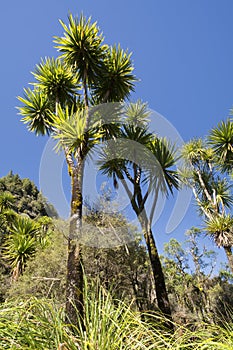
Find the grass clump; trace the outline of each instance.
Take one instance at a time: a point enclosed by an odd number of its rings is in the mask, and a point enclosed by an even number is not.
[[[85,288],[85,317],[82,321],[77,313],[77,323],[75,327],[64,322],[64,307],[50,300],[33,298],[23,301],[11,300],[0,305],[0,349],[46,350],[56,350],[60,349],[67,350],[150,350],[171,349],[178,350],[182,349],[199,350],[228,350],[233,349],[233,323],[217,325],[209,324],[190,325],[185,327],[174,325],[174,333],[169,332],[164,325],[166,320],[160,316],[145,314],[144,317],[123,302],[114,300],[104,288],[91,286],[91,288]],[[85,328],[80,327],[83,323]]]

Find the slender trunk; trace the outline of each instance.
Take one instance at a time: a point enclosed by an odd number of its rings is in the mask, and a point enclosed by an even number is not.
[[[165,280],[164,275],[162,268],[161,262],[159,256],[155,241],[152,233],[151,228],[147,228],[143,223],[143,227],[144,235],[146,243],[152,270],[155,286],[156,296],[159,309],[160,309],[165,316],[170,317],[171,317],[171,312],[170,305],[166,288]]]
[[[80,147],[77,151],[78,154],[77,159],[77,165],[70,168],[72,161],[67,156],[67,161],[72,180],[71,216],[69,232],[68,245],[67,277],[66,286],[66,316],[73,325],[77,324],[77,310],[81,320],[84,321],[84,298],[83,294],[84,284],[84,277],[82,259],[82,246],[81,242],[82,228],[82,207],[83,201],[82,194],[84,158]],[[87,73],[85,69],[83,81],[84,101],[85,107],[88,111],[88,96]],[[86,126],[84,135],[85,137],[84,144],[88,142],[88,134],[89,120],[87,114]],[[83,322],[82,323],[83,330],[85,328]]]
[[[77,167],[73,169],[72,174],[72,187],[71,210],[71,215],[69,231],[68,246],[67,276],[66,285],[66,315],[67,321],[75,325],[77,324],[77,311],[79,314],[81,319],[83,320],[84,313],[83,298],[83,293],[84,281],[82,261],[82,246],[80,242],[82,226],[82,191],[83,169],[83,162],[79,160]]]
[[[232,250],[231,246],[225,246],[224,249],[225,252],[228,260],[229,266],[230,267],[232,274],[233,272],[233,257]]]
[[[147,245],[153,273],[154,278],[156,287],[156,294],[158,305],[158,306],[163,313],[167,316],[171,316],[171,312],[165,282],[164,276],[161,263],[158,252],[153,235],[151,230],[149,230],[146,234],[146,241]]]
[[[165,280],[163,271],[157,248],[155,242],[151,229],[145,231],[145,238],[147,247],[152,270],[155,287],[157,302],[159,308],[163,315],[166,317],[167,321],[165,321],[165,326],[172,331],[174,330],[174,326],[172,321],[172,317],[168,295],[166,288]]]
[[[213,205],[213,203],[212,198],[207,189],[201,174],[200,170],[196,170],[197,176],[198,174],[199,182],[204,193],[208,201]]]
[[[68,254],[66,282],[66,318],[67,322],[76,325],[77,323],[77,311],[79,314],[81,319],[83,319],[84,312],[83,307],[83,277],[82,260],[82,256],[81,245],[73,240],[69,239],[68,242]]]
[[[136,193],[138,204],[138,208],[144,211],[138,211],[138,217],[141,224],[143,230],[148,252],[154,279],[155,289],[158,306],[162,313],[171,320],[172,320],[170,305],[166,288],[165,279],[160,259],[151,227],[152,220],[158,196],[158,187],[157,187],[155,195],[150,214],[150,218],[148,219],[145,209],[143,201],[143,197],[141,191],[140,185],[136,185]],[[171,328],[173,328],[172,324],[170,324]]]
[[[136,185],[136,191],[133,196],[130,191],[122,174],[117,174],[122,183],[131,201],[131,205],[137,216],[143,231],[146,243],[153,275],[155,289],[158,307],[165,316],[172,321],[172,317],[171,313],[170,304],[166,288],[165,279],[161,263],[156,245],[150,225],[145,210],[142,196],[140,186]],[[171,329],[173,329],[173,325],[171,321],[166,325]],[[138,206],[135,199],[135,198],[137,196]]]

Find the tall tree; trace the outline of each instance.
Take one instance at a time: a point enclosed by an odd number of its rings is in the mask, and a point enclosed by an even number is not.
[[[233,239],[232,226],[233,220],[229,210],[233,204],[232,193],[232,187],[227,176],[224,176],[224,173],[219,172],[219,165],[221,166],[221,170],[224,171],[225,167],[220,159],[220,153],[216,157],[215,152],[218,148],[216,142],[214,147],[210,148],[202,139],[194,139],[184,145],[182,152],[183,158],[185,161],[185,166],[181,171],[183,181],[187,186],[191,187],[198,206],[199,212],[204,218],[207,233],[211,235],[218,247],[223,247],[225,252],[232,271],[233,271],[233,264],[232,249]],[[222,154],[226,154],[224,151]]]
[[[156,244],[152,230],[152,222],[155,210],[158,203],[159,192],[166,195],[178,188],[178,181],[176,172],[173,168],[176,160],[174,149],[166,139],[162,139],[151,133],[147,130],[149,114],[146,104],[139,101],[134,104],[129,104],[124,111],[124,121],[117,139],[110,142],[102,151],[102,159],[100,162],[100,168],[104,174],[112,177],[116,188],[118,185],[118,180],[122,184],[131,202],[131,205],[139,221],[142,228],[148,252],[152,270],[157,299],[158,307],[166,316],[171,317],[171,311],[166,288],[164,276]],[[153,199],[150,208],[145,207],[151,194]]]
[[[86,19],[82,14],[79,18],[69,15],[67,26],[63,21],[59,21],[64,29],[64,36],[55,38],[56,47],[61,54],[60,58],[42,60],[41,64],[37,66],[34,75],[35,79],[34,90],[25,89],[25,96],[18,99],[24,104],[19,109],[24,121],[28,125],[29,129],[37,134],[51,134],[58,142],[58,146],[64,151],[69,173],[71,177],[71,187],[70,230],[68,242],[67,284],[66,289],[66,316],[72,323],[76,323],[76,308],[83,316],[83,293],[82,247],[79,240],[81,233],[83,197],[83,179],[85,159],[88,153],[98,140],[103,138],[103,129],[101,124],[101,136],[99,130],[92,130],[90,124],[90,107],[100,103],[122,101],[128,97],[134,86],[135,77],[132,73],[133,69],[129,53],[118,47],[110,47],[103,43],[103,37],[96,23],[92,23],[90,18]],[[109,133],[112,128],[104,128]]]

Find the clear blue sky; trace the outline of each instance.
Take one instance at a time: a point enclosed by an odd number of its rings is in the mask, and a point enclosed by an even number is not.
[[[34,1],[28,0],[14,1],[10,0],[1,2],[1,18],[0,22],[1,38],[0,74],[1,78],[1,127],[0,150],[0,176],[6,175],[11,169],[22,177],[30,177],[39,187],[39,168],[42,153],[47,139],[38,138],[26,131],[26,127],[22,124],[15,108],[18,104],[16,97],[22,95],[23,89],[32,79],[31,72],[43,56],[56,56],[56,51],[53,47],[53,36],[63,34],[59,19],[66,21],[69,12],[76,16],[82,12],[97,21],[103,32],[107,43],[111,44],[118,43],[132,51],[136,75],[141,80],[137,83],[135,95],[131,96],[134,100],[138,98],[148,102],[151,108],[165,116],[177,130],[185,141],[196,136],[205,136],[210,128],[214,126],[222,119],[226,118],[233,103],[233,0],[147,0],[143,1],[123,0],[114,1],[98,0],[75,1],[71,0],[46,0]],[[195,224],[189,214],[179,229],[181,231]]]

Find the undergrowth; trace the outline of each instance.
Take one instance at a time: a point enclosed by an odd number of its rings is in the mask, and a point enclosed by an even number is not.
[[[75,327],[64,322],[64,306],[57,306],[56,302],[50,300],[33,298],[23,301],[13,300],[0,304],[0,349],[47,350],[65,349],[70,350],[131,350],[142,349],[149,350],[172,349],[177,350],[181,349],[200,350],[227,350],[233,349],[233,323],[217,325],[213,324],[195,324],[186,326],[174,325],[174,333],[169,332],[164,325],[166,320],[162,316],[145,314],[144,317],[123,302],[112,299],[110,293],[105,291],[102,287],[94,287],[85,289],[85,318],[82,323],[77,313],[77,323]],[[84,331],[81,326],[84,322]]]

